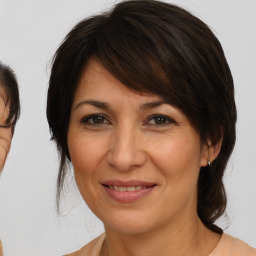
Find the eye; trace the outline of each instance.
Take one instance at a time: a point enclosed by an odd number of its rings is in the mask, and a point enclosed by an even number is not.
[[[92,126],[99,126],[106,125],[110,123],[104,115],[100,114],[94,114],[83,118],[81,122],[84,124],[86,124]]]
[[[173,119],[167,116],[158,114],[156,115],[154,115],[148,118],[147,122],[149,125],[158,126],[165,126],[175,122]]]

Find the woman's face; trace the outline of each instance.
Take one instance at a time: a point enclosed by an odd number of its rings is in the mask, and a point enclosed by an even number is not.
[[[197,184],[200,167],[207,165],[208,155],[208,148],[201,143],[199,134],[193,128],[185,115],[177,108],[167,103],[161,98],[155,95],[140,94],[127,88],[93,58],[86,67],[83,72],[76,91],[72,107],[68,135],[68,145],[77,184],[81,194],[85,201],[91,209],[103,222],[106,228],[130,234],[147,232],[168,225],[187,222],[196,217],[197,194]]]
[[[5,161],[9,151],[11,142],[12,134],[11,127],[8,128],[2,127],[1,126],[5,126],[6,125],[6,121],[8,117],[9,113],[9,107],[10,106],[6,105],[7,94],[6,96],[6,91],[2,85],[0,83],[0,172],[3,169]]]

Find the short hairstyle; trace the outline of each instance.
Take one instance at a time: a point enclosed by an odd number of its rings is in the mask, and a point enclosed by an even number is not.
[[[78,23],[68,34],[56,52],[53,61],[49,84],[47,107],[47,117],[53,140],[55,141],[61,157],[59,170],[57,199],[58,205],[66,170],[66,164],[70,161],[70,157],[67,143],[67,135],[72,103],[81,73],[90,59],[95,58],[116,78],[129,88],[141,92],[156,94],[181,110],[187,117],[193,126],[199,132],[203,144],[210,140],[213,146],[222,141],[221,150],[216,160],[209,166],[201,168],[198,183],[198,198],[197,213],[202,222],[211,230],[218,233],[222,233],[221,229],[213,223],[224,213],[226,206],[226,195],[222,178],[229,158],[234,147],[236,136],[236,108],[234,98],[234,89],[232,76],[220,43],[208,26],[199,19],[187,11],[175,5],[153,0],[136,0],[119,2],[108,12],[87,18]]]
[[[8,117],[5,121],[5,125],[1,125],[1,127],[12,127],[13,131],[20,114],[20,106],[19,93],[18,84],[16,78],[16,77],[12,69],[8,66],[0,62],[0,86],[2,87],[6,90],[7,98],[5,99],[5,103],[6,105],[9,109],[9,113]]]

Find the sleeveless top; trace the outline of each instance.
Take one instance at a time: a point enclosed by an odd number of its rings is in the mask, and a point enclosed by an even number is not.
[[[256,256],[256,249],[255,249],[244,242],[240,240],[229,235],[223,233],[223,234],[219,242],[213,251],[207,256]],[[105,235],[104,233],[98,237],[90,242],[78,251],[70,254],[65,255],[67,256],[100,256],[101,249],[104,241],[105,239]]]

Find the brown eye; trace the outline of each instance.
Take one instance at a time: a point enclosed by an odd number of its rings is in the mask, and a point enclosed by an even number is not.
[[[92,123],[96,124],[100,124],[104,123],[104,117],[100,116],[98,116],[90,118],[92,119]]]
[[[166,124],[168,120],[164,117],[162,116],[156,116],[158,117],[154,117],[154,123],[160,125]]]
[[[151,116],[148,120],[148,124],[150,125],[161,126],[167,125],[174,122],[174,120],[169,117],[168,117],[164,115],[155,115]]]
[[[95,115],[91,115],[86,117],[82,119],[82,123],[90,125],[96,125],[96,126],[108,124],[109,123],[105,116],[100,114],[93,114]]]

